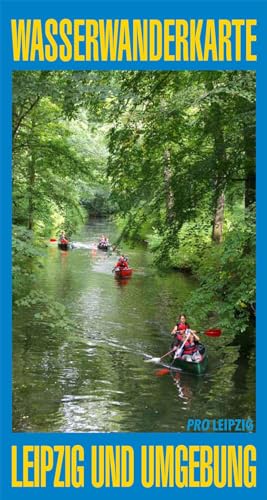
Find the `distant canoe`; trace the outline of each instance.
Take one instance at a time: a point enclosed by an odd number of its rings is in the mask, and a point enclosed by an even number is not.
[[[128,277],[132,275],[133,269],[131,268],[122,268],[119,267],[115,268],[115,276],[121,278],[119,277],[125,278],[123,277]]]
[[[99,243],[97,247],[99,249],[104,251],[108,251],[111,247],[112,246],[108,244],[108,245],[103,244]]]
[[[70,249],[71,247],[72,249],[72,245],[68,242],[58,242],[58,248],[65,251]]]

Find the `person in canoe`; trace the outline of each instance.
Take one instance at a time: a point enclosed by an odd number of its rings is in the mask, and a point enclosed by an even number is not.
[[[116,269],[128,269],[129,267],[128,263],[128,259],[123,255],[121,255],[118,260],[118,261],[115,266],[113,270],[114,271]]]
[[[126,258],[123,254],[120,258],[120,267],[125,268],[129,268],[128,262],[128,258]]]
[[[173,348],[174,350],[174,359],[179,358],[186,361],[193,361],[198,362],[201,358],[200,348],[201,344],[199,342],[200,340],[196,333],[189,329],[187,329],[181,334],[183,338],[179,339],[175,339]]]
[[[59,239],[60,243],[65,244],[69,243],[68,242],[68,239],[65,233],[65,231],[62,231],[60,234]]]
[[[178,319],[178,321],[171,333],[171,334],[175,336],[171,346],[174,350],[174,358],[178,356],[178,352],[181,359],[188,361],[196,361],[201,356],[199,352],[199,344],[200,340],[195,330],[190,329],[190,327],[187,321],[185,314],[181,314]],[[183,347],[181,352],[180,353],[181,347]]]
[[[189,323],[188,325],[187,319],[185,314],[180,314],[180,315],[178,318],[177,322],[172,331],[171,334],[176,336],[182,334],[185,330],[190,328]]]
[[[107,249],[109,246],[109,239],[104,235],[102,235],[100,241],[99,239],[98,248],[102,248]]]

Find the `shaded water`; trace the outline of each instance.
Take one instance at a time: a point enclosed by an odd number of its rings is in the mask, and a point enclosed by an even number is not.
[[[240,359],[238,346],[226,346],[226,337],[215,338],[203,337],[209,353],[209,368],[204,376],[198,377],[182,373],[172,375],[156,376],[158,367],[144,362],[144,354],[159,356],[168,351],[171,339],[170,332],[178,315],[195,284],[191,278],[176,272],[160,274],[152,267],[149,253],[144,249],[128,249],[127,254],[134,270],[133,277],[124,281],[117,281],[111,272],[117,257],[116,253],[108,254],[93,248],[102,232],[113,237],[113,227],[105,221],[96,221],[85,227],[75,240],[81,243],[79,248],[64,253],[55,246],[48,247],[43,267],[36,274],[36,288],[46,293],[49,302],[59,301],[67,307],[69,315],[76,325],[67,332],[61,328],[52,329],[40,321],[38,325],[32,316],[39,310],[37,306],[26,312],[14,314],[13,333],[13,430],[23,432],[184,432],[189,418],[255,418],[255,364],[253,356],[247,353]]]

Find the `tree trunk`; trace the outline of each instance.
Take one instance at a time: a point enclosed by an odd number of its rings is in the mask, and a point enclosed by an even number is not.
[[[224,172],[226,164],[226,151],[222,121],[222,113],[220,105],[216,102],[212,102],[210,108],[210,114],[208,120],[208,128],[210,133],[213,137],[214,143],[214,154],[216,169],[214,184],[214,202],[215,210],[212,225],[212,240],[217,243],[221,243],[223,238],[224,210],[225,205],[224,182]],[[212,81],[207,81],[205,85],[208,91],[213,91],[214,86]]]
[[[174,211],[174,195],[171,186],[172,173],[171,168],[171,157],[169,149],[166,149],[164,153],[164,181],[166,197],[166,205],[167,221],[170,225],[174,220],[175,216]]]
[[[255,173],[250,173],[246,175],[245,184],[245,208],[248,208],[251,204],[255,203],[256,197],[256,177]]]
[[[224,218],[224,214],[225,196],[223,192],[219,197],[217,201],[217,204],[214,218],[213,223],[212,236],[212,240],[217,243],[221,243],[222,241],[223,230]]]
[[[31,154],[29,158],[28,169],[27,185],[28,197],[28,229],[33,231],[34,223],[35,201],[35,194],[35,187],[36,173],[35,169],[36,165],[36,153],[34,152],[34,148],[32,148]],[[34,115],[31,121],[31,138],[34,139],[36,122]]]
[[[215,156],[215,160],[217,167],[217,175],[215,179],[215,211],[213,220],[212,235],[212,240],[217,243],[221,243],[223,239],[224,211],[225,203],[225,195],[223,189],[224,188],[222,176],[219,174],[224,170],[224,166],[226,163],[226,154],[224,138],[223,131],[220,119],[221,113],[219,106],[215,103],[215,109],[218,119],[217,124],[217,128],[213,129]]]

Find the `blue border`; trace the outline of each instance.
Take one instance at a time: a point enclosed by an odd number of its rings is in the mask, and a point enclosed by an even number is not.
[[[103,18],[103,12],[106,18],[112,19],[116,18],[127,19],[141,18],[146,19],[151,17],[155,19],[176,18],[188,19],[192,18],[207,19],[212,18],[217,19],[221,17],[227,19],[244,17],[251,18],[257,18],[260,11],[260,4],[255,3],[246,5],[246,16],[240,14],[240,4],[225,5],[223,9],[223,15],[220,14],[221,10],[213,2],[191,3],[189,8],[187,3],[174,2],[168,1],[163,4],[156,2],[151,13],[151,3],[119,2],[86,2],[77,2],[74,7],[71,3],[64,4],[64,11],[62,15],[62,3],[56,3],[52,5],[42,3],[34,4],[30,2],[14,2],[11,9],[6,5],[5,10],[13,19],[25,18],[25,12],[29,12],[29,18],[38,17],[44,19],[52,17],[56,19],[67,18],[75,18],[75,14],[78,18]],[[39,67],[45,69],[75,69],[79,70],[94,69],[102,70],[117,69],[159,69],[163,70],[204,69],[255,69],[256,65],[249,62],[211,62],[168,62],[160,61],[156,63],[150,62],[145,63],[139,62],[127,63],[126,61],[118,62],[76,62],[65,63],[58,61],[54,63],[42,63],[42,65],[37,62],[13,63],[12,67],[16,69],[34,69]],[[6,25],[5,37],[8,54],[11,54],[11,42],[10,27]],[[259,25],[257,31],[260,37]],[[192,16],[192,8],[194,13]]]
[[[201,493],[208,499],[240,498],[245,499],[260,499],[266,497],[265,479],[266,475],[266,437],[265,424],[267,416],[264,403],[265,395],[265,361],[264,350],[259,346],[265,343],[264,318],[264,294],[267,275],[266,270],[265,244],[266,240],[265,201],[266,172],[265,161],[265,154],[266,133],[265,124],[267,112],[266,99],[267,80],[266,76],[267,32],[266,6],[264,2],[238,1],[232,4],[230,0],[225,2],[182,2],[154,0],[130,2],[114,2],[110,0],[94,2],[83,2],[76,3],[71,0],[64,1],[63,13],[61,0],[55,3],[50,0],[46,2],[26,2],[20,0],[16,2],[9,1],[1,2],[1,57],[0,62],[1,80],[1,125],[3,132],[1,136],[0,201],[0,225],[3,245],[0,245],[1,313],[0,323],[1,331],[1,393],[3,397],[3,405],[1,415],[1,434],[2,440],[0,456],[0,489],[3,499],[19,499],[24,495],[27,500],[33,498],[44,499],[48,497],[62,499],[108,498],[129,499],[142,495],[146,498],[164,499],[173,495],[189,499],[198,498]],[[27,63],[13,64],[12,59],[9,19],[17,17],[41,18],[56,17],[84,18],[101,17],[141,17],[228,18],[258,18],[258,62],[253,64],[245,63],[187,63],[175,64],[159,62],[157,66],[137,63],[130,69],[171,69],[175,70],[194,69],[252,69],[257,71],[257,308],[257,431],[253,434],[91,434],[15,434],[11,432],[11,275],[11,74],[14,69],[128,69],[129,65],[125,61],[121,64],[107,63],[78,64],[71,63],[63,65],[59,62],[52,64]],[[136,471],[134,487],[127,489],[93,489],[88,485],[82,489],[56,489],[50,486],[44,489],[10,489],[10,446],[26,444],[78,444],[82,444],[88,453],[91,444],[127,444],[134,447],[136,456]],[[147,490],[138,485],[139,447],[146,444],[176,445],[181,444],[239,445],[252,444],[257,447],[257,488],[228,488],[220,490],[213,487],[201,491],[197,488],[172,489],[154,488]]]

